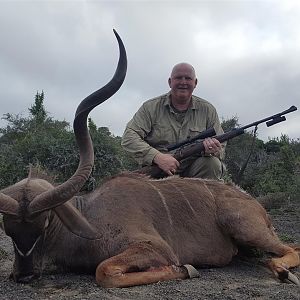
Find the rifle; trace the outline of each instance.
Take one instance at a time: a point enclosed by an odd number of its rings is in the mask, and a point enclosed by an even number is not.
[[[245,133],[245,129],[255,126],[256,129],[259,124],[266,122],[267,127],[268,127],[286,120],[285,114],[287,114],[297,110],[297,106],[291,106],[290,108],[282,112],[244,126],[239,128],[234,128],[220,135],[215,135],[215,132],[213,128],[211,128],[202,132],[198,135],[192,138],[176,144],[171,145],[167,147],[168,151],[177,149],[173,154],[174,158],[180,161],[188,157],[194,155],[201,156],[205,149],[203,143],[202,139],[209,137],[214,137],[221,143],[231,139]],[[153,178],[162,178],[168,175],[163,171],[156,165],[142,167],[142,168],[134,172],[149,175]]]
[[[195,141],[207,138],[207,137],[211,137],[216,135],[214,128],[210,128],[206,130],[201,132],[197,135],[191,138],[189,138],[183,141],[178,143],[172,144],[166,147],[167,151],[169,152],[185,145],[193,143]]]

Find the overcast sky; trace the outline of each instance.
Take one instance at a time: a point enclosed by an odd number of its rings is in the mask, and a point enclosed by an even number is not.
[[[293,105],[299,106],[299,110],[287,115],[287,121],[269,128],[264,124],[259,126],[259,138],[266,140],[285,134],[294,139],[300,138],[300,1],[281,0],[247,1],[242,0],[196,1],[136,1],[70,1],[28,1],[0,0],[0,81],[1,117],[5,113],[28,115],[28,108],[33,104],[36,91],[45,91],[45,108],[53,118],[72,122],[76,107],[83,98],[109,81],[115,70],[118,58],[118,48],[112,29],[116,29],[124,42],[128,57],[128,70],[126,79],[118,93],[94,110],[91,115],[97,126],[107,126],[114,135],[122,135],[125,125],[144,101],[169,91],[167,81],[173,65],[179,62],[188,62],[195,66],[199,84],[194,93],[215,105],[221,120],[237,116],[240,124],[244,125],[282,111]],[[2,119],[0,127],[7,125]]]

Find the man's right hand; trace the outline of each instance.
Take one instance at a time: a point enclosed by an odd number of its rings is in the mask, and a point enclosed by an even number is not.
[[[171,176],[172,175],[174,175],[176,171],[180,164],[172,155],[168,154],[159,153],[154,157],[153,161],[156,165],[166,173]]]

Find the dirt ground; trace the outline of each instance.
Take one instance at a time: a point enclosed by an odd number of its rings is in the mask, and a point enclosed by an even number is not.
[[[241,257],[235,258],[230,265],[223,268],[215,268],[199,269],[200,278],[162,282],[150,285],[119,289],[118,288],[106,289],[97,286],[93,276],[89,275],[67,274],[44,274],[41,279],[31,284],[17,284],[8,279],[13,263],[13,255],[11,242],[0,229],[0,299],[82,299],[135,299],[172,299],[176,300],[189,299],[209,299],[213,300],[236,299],[279,299],[284,300],[295,299],[300,300],[300,287],[292,284],[280,282],[273,277],[269,270],[265,268],[263,263],[265,258],[258,256],[249,258]],[[270,211],[274,225],[280,237],[287,242],[300,243],[300,201],[296,203],[289,203]],[[293,269],[293,273],[300,278],[300,268]]]

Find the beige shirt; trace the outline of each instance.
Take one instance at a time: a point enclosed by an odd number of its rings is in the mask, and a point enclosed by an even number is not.
[[[205,130],[213,127],[218,135],[223,133],[216,110],[212,104],[205,100],[193,95],[191,105],[185,113],[184,118],[177,113],[170,104],[170,93],[168,93],[146,101],[135,114],[133,118],[128,122],[122,138],[122,145],[126,151],[132,154],[140,165],[151,165],[154,157],[159,151],[166,152],[165,147],[168,145],[180,142],[196,135]],[[224,152],[221,156],[223,159]]]

